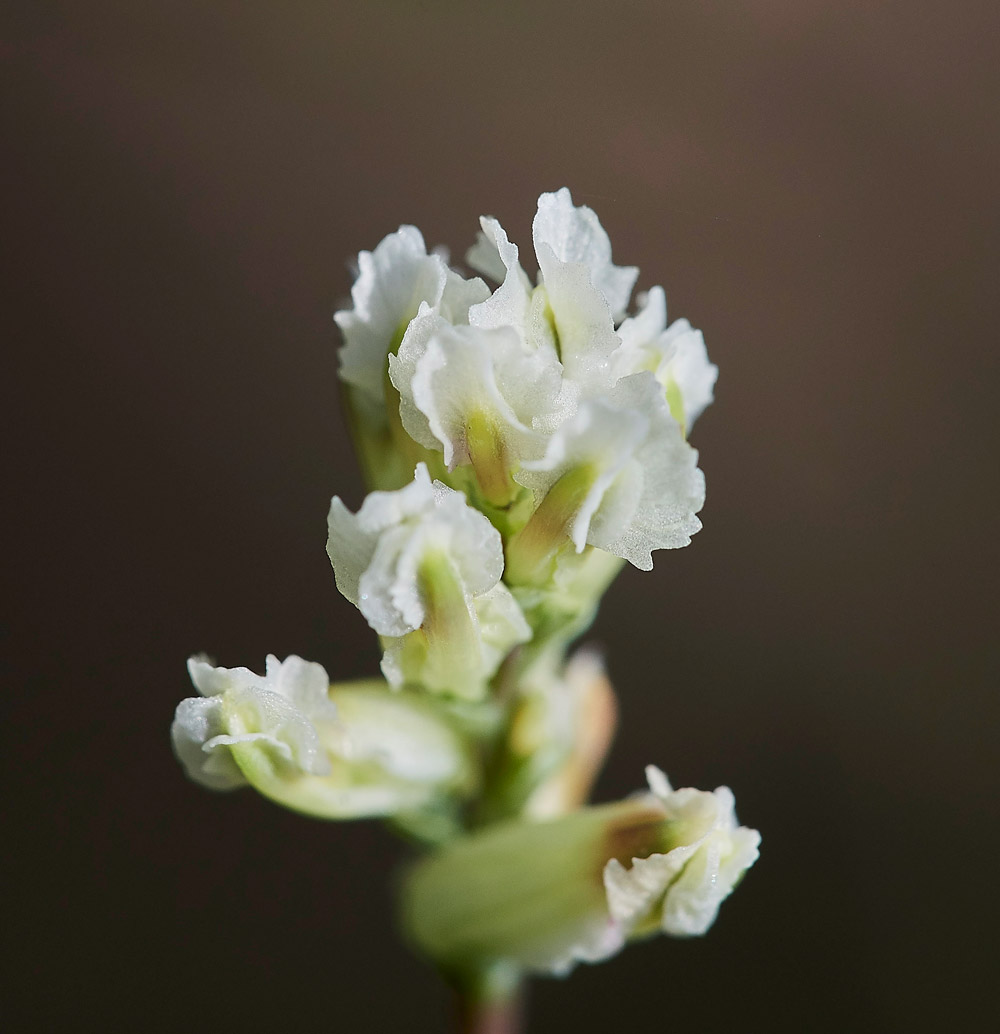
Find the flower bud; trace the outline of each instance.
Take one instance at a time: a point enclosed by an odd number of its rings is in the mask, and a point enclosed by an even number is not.
[[[577,651],[566,664],[561,661],[562,643],[530,664],[520,681],[519,695],[514,705],[501,761],[494,767],[489,793],[481,812],[486,819],[520,814],[535,819],[552,818],[572,812],[585,803],[611,743],[616,724],[617,708],[614,693],[597,650],[585,647]]]
[[[611,745],[617,723],[617,704],[614,690],[607,676],[601,655],[595,649],[583,647],[576,652],[567,663],[561,677],[539,686],[529,684],[524,700],[515,715],[511,738],[512,750],[535,760],[542,772],[525,805],[524,813],[533,818],[547,818],[569,813],[586,802]]]

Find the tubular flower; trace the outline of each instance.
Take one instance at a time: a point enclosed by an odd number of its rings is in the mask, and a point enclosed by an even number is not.
[[[681,319],[667,327],[665,294],[661,287],[655,287],[639,299],[640,309],[636,315],[625,320],[617,330],[622,343],[614,356],[617,376],[625,376],[643,370],[651,370],[664,390],[672,415],[685,433],[689,433],[696,419],[713,400],[713,390],[718,374],[718,368],[710,362],[701,332],[693,329],[687,320]]]
[[[358,276],[352,288],[352,308],[338,311],[335,319],[343,334],[345,343],[340,353],[340,377],[359,391],[370,407],[384,407],[384,382],[386,358],[398,345],[407,326],[423,302],[452,322],[467,322],[469,306],[485,299],[490,292],[481,279],[466,280],[450,269],[440,254],[428,254],[422,235],[416,227],[404,225],[384,238],[373,252],[362,251],[358,256]]]
[[[531,634],[515,601],[500,579],[504,564],[500,535],[484,516],[469,506],[463,494],[431,480],[424,464],[420,464],[410,485],[395,492],[371,492],[356,515],[352,515],[337,496],[331,501],[328,549],[341,593],[359,608],[373,629],[388,642],[382,671],[394,686],[410,683],[463,697],[480,697],[503,655]]]
[[[411,936],[423,949],[447,965],[458,958],[511,959],[533,971],[563,975],[579,961],[598,962],[618,952],[628,940],[660,931],[676,937],[703,934],[712,925],[721,903],[757,857],[758,832],[736,825],[731,792],[723,787],[711,793],[690,789],[673,791],[662,772],[652,766],[646,770],[652,792],[614,804],[587,808],[544,822],[521,820],[501,823],[449,845],[414,867],[404,888],[404,913]]]
[[[725,786],[711,793],[688,788],[674,791],[665,775],[653,765],[646,772],[652,796],[663,807],[666,825],[665,849],[645,857],[635,857],[628,869],[616,857],[609,860],[603,873],[611,917],[631,933],[638,935],[659,930],[674,936],[703,935],[714,922],[720,906],[758,856],[759,832],[736,824],[733,793]]]
[[[704,478],[697,466],[697,454],[684,439],[652,374],[642,372],[623,379],[605,396],[587,400],[550,440],[544,458],[526,463],[516,479],[543,500],[533,518],[538,532],[529,525],[524,540],[558,545],[560,537],[569,538],[578,553],[589,543],[627,560],[643,571],[652,569],[651,550],[685,546],[702,525],[695,515],[704,503]]]
[[[394,693],[377,681],[331,685],[323,667],[292,655],[283,662],[269,654],[264,677],[243,668],[216,668],[199,656],[189,659],[188,670],[200,696],[179,703],[171,733],[175,751],[190,778],[212,789],[229,790],[250,784],[265,796],[296,810],[322,818],[348,818],[391,814],[419,809],[442,794],[463,792],[471,786],[472,770],[465,742],[422,698]]]
[[[488,329],[451,325],[426,308],[409,326],[397,355],[389,357],[390,378],[400,394],[400,416],[404,429],[418,444],[441,452],[449,471],[457,465],[471,465],[487,499],[501,506],[510,502],[516,489],[510,477],[524,459],[542,456],[546,442],[540,430],[558,407],[561,379],[557,362],[543,353],[527,351],[511,326]]]

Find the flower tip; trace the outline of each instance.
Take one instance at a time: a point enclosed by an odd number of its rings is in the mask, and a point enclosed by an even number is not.
[[[651,764],[646,766],[645,771],[646,778],[651,792],[658,797],[665,797],[673,792],[672,787],[666,774],[657,766]]]

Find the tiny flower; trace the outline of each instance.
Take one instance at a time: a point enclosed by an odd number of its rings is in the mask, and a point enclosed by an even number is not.
[[[702,525],[695,515],[704,503],[704,478],[697,466],[697,452],[686,443],[654,377],[648,372],[625,377],[606,395],[586,400],[577,411],[552,437],[542,460],[525,462],[515,480],[532,489],[541,501],[531,519],[508,550],[508,574],[513,582],[531,581],[548,575],[548,562],[568,539],[579,554],[588,544],[607,551],[646,571],[652,568],[651,550],[685,546]]]
[[[640,309],[636,315],[625,320],[617,330],[622,343],[615,357],[617,374],[622,377],[643,370],[651,370],[664,389],[672,414],[687,435],[702,411],[712,402],[714,385],[718,375],[718,368],[710,363],[702,334],[682,318],[667,327],[665,294],[661,287],[653,287],[644,297],[640,296]]]
[[[533,241],[539,268],[539,284],[534,289],[518,262],[518,251],[495,219],[484,218],[477,243],[466,256],[471,265],[502,284],[490,299],[469,309],[469,323],[481,327],[513,326],[530,348],[555,354],[561,362],[568,383],[563,387],[564,397],[601,390],[613,384],[611,358],[621,343],[615,332],[615,321],[622,318],[638,271],[633,267],[616,267],[611,261],[611,244],[595,213],[587,206],[574,206],[568,189],[541,195],[533,225]]]
[[[578,961],[598,962],[616,953],[629,940],[660,930],[675,937],[704,933],[713,922],[719,906],[757,856],[758,832],[736,825],[731,792],[722,787],[713,794],[689,789],[673,791],[659,769],[646,770],[652,792],[609,805],[586,808],[550,821],[511,820],[458,839],[415,866],[403,888],[404,922],[417,944],[448,967],[506,961],[540,973],[564,974]]]
[[[758,856],[759,832],[737,825],[732,792],[723,786],[710,793],[689,788],[673,791],[665,775],[654,766],[647,767],[647,777],[653,796],[662,804],[668,825],[667,850],[644,857],[635,857],[628,869],[616,857],[609,860],[603,874],[611,916],[628,930],[637,934],[659,930],[674,936],[704,935],[715,920],[719,907]]]
[[[187,662],[191,679],[202,695],[179,703],[171,733],[175,751],[189,777],[212,789],[227,790],[250,784],[265,796],[295,810],[323,818],[348,818],[394,814],[422,808],[442,794],[467,792],[472,780],[472,768],[464,740],[420,697],[392,692],[380,682],[349,683],[331,687],[324,667],[292,655],[282,662],[268,655],[264,677],[243,668],[225,669],[196,657]]]
[[[412,226],[402,226],[399,230],[385,237],[373,252],[362,251],[358,256],[358,275],[351,292],[353,307],[337,312],[334,317],[344,337],[344,345],[340,352],[340,377],[360,393],[367,407],[377,412],[383,406],[387,356],[397,348],[408,324],[423,303],[427,303],[449,321],[466,323],[470,306],[484,300],[490,292],[481,279],[465,280],[449,268],[440,254],[428,254],[420,231]]]
[[[562,379],[558,362],[543,352],[528,350],[512,327],[486,328],[451,325],[427,309],[411,323],[396,356],[389,357],[390,378],[400,394],[400,416],[404,429],[418,444],[441,452],[449,470],[466,463],[473,467],[485,497],[497,506],[507,505],[517,490],[510,477],[524,459],[536,459],[544,453],[545,439],[540,429],[555,422]]]
[[[536,253],[543,270],[549,256],[559,263],[581,266],[586,270],[590,281],[602,295],[616,321],[623,317],[639,270],[635,267],[619,267],[612,264],[610,241],[595,212],[587,206],[573,206],[570,191],[565,187],[553,193],[545,193],[540,196],[533,225],[533,235]]]
[[[504,567],[500,535],[483,515],[469,506],[463,494],[431,480],[425,465],[419,464],[412,482],[398,491],[369,493],[357,514],[351,514],[337,496],[331,501],[328,548],[340,592],[360,609],[373,629],[388,642],[383,671],[394,686],[408,682],[434,690],[470,697],[480,696],[505,651],[531,634],[520,611],[500,579]]]
[[[505,326],[526,329],[533,288],[530,279],[519,263],[519,249],[509,240],[499,221],[490,217],[480,217],[481,229],[475,245],[468,252],[466,258],[469,265],[500,285],[488,299],[470,308],[468,321],[471,325],[486,328]],[[533,335],[525,334],[525,340],[536,346],[542,342]],[[545,335],[543,340],[552,344],[554,353],[554,342],[550,333]]]
[[[202,696],[183,700],[178,707],[171,735],[177,754],[189,777],[214,789],[231,789],[246,783],[246,779],[229,749],[240,744],[264,745],[290,769],[323,777],[330,772],[330,763],[323,749],[315,723],[334,721],[336,710],[328,698],[329,680],[323,667],[292,655],[283,662],[268,654],[264,677],[244,668],[227,669],[213,666],[201,656],[188,659],[190,679]]]

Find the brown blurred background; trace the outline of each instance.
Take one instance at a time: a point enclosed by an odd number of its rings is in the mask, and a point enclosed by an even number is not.
[[[248,792],[217,797],[183,780],[166,738],[191,651],[259,668],[267,651],[320,660],[337,679],[375,672],[375,637],[337,592],[324,554],[326,506],[335,491],[356,507],[362,492],[338,405],[332,311],[349,291],[348,259],[406,221],[461,256],[482,213],[495,213],[525,250],[536,195],[565,184],[603,218],[619,261],[641,267],[640,286],[665,283],[671,312],[701,326],[721,373],[716,402],[694,433],[709,484],[704,530],[688,549],[659,556],[653,574],[624,573],[591,634],[607,648],[624,724],[598,795],[607,799],[637,788],[651,760],[682,785],[732,785],[744,821],[763,830],[763,855],[706,940],[638,945],[610,963],[532,986],[532,1031],[912,1031],[992,1029],[997,965],[996,705],[998,129],[1000,9],[992,2],[834,0],[644,3],[128,2],[8,4],[3,11],[4,218],[8,496],[4,695],[11,879],[5,927],[16,954],[14,1030],[447,1030],[448,994],[394,939],[388,887],[402,849],[375,824],[323,825],[284,813]]]

